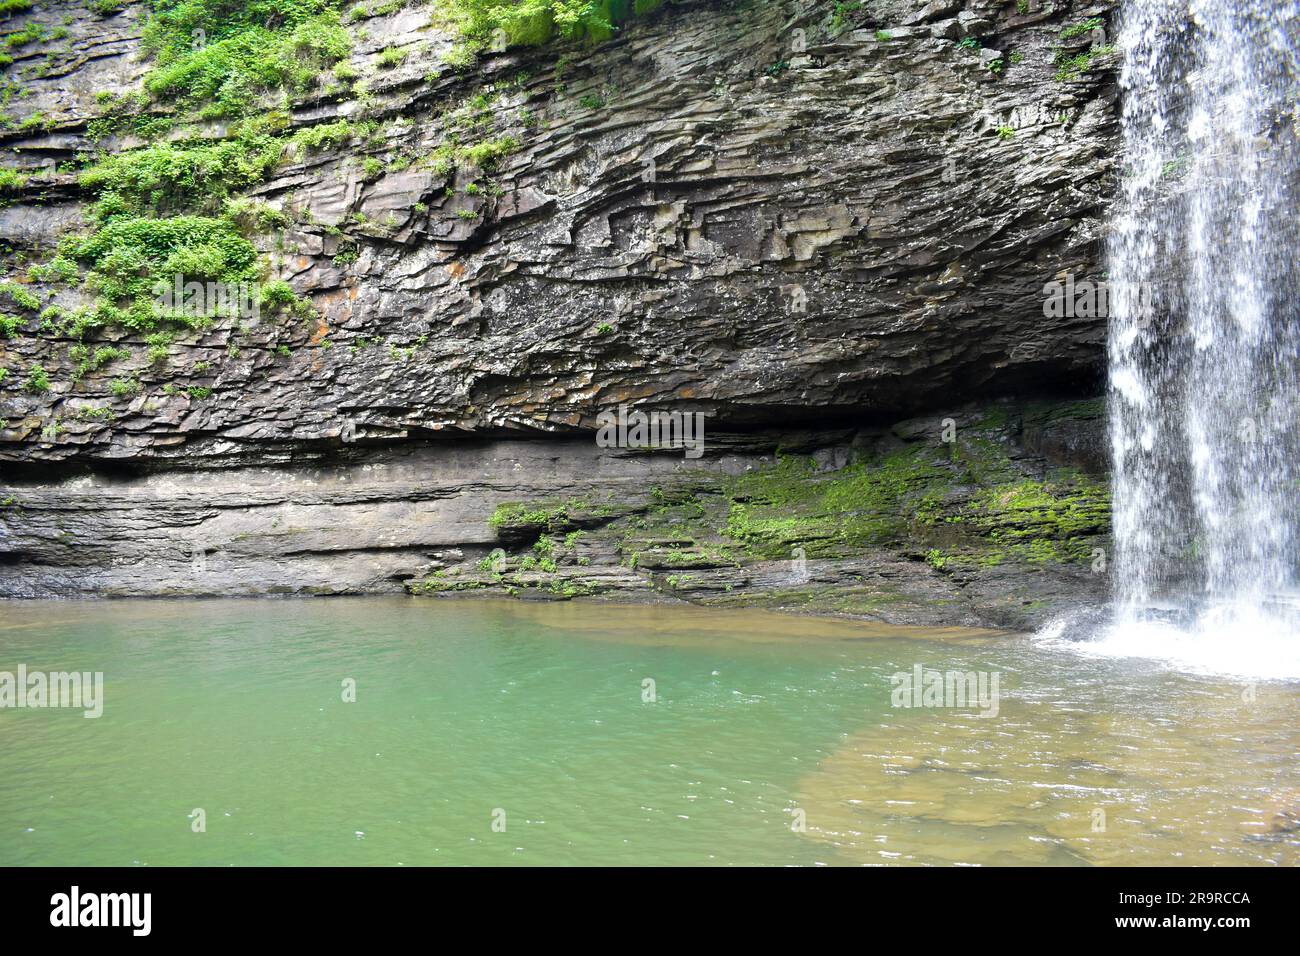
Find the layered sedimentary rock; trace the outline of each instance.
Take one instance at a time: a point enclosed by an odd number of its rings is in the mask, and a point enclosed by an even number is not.
[[[0,501],[0,594],[343,592],[401,587],[500,547],[525,555],[542,536],[584,528],[534,527],[533,539],[502,540],[488,521],[502,502],[598,500],[640,504],[669,477],[695,474],[725,513],[738,502],[725,477],[774,467],[776,446],[812,453],[815,470],[879,460],[894,422],[988,419],[970,403],[1019,396],[1001,453],[1030,481],[1069,464],[1071,438],[1026,450],[1024,416],[1034,394],[1096,395],[1106,322],[1095,314],[1044,314],[1043,284],[1067,274],[1094,276],[1114,149],[1116,89],[1103,42],[1071,28],[1109,14],[1110,3],[878,0],[838,15],[829,3],[671,3],[596,47],[557,44],[485,54],[461,71],[440,64],[454,41],[418,4],[365,20],[348,60],[369,89],[351,96],[326,81],[285,105],[287,134],[345,120],[365,131],[291,152],[248,194],[281,213],[274,228],[251,232],[269,278],[287,280],[311,311],[215,325],[176,337],[161,360],[130,330],[103,327],[89,341],[126,350],[107,367],[78,373],[69,338],[42,333],[36,317],[0,345]],[[12,19],[68,24],[57,49],[18,49],[10,73],[25,71],[23,108],[42,117],[1,134],[26,182],[9,191],[0,221],[11,279],[64,310],[86,303],[88,291],[28,284],[24,269],[82,223],[91,196],[64,165],[82,151],[124,152],[145,142],[119,130],[92,143],[98,94],[135,90],[150,63],[139,47],[140,7],[93,19],[80,5],[51,3]],[[707,413],[708,441],[701,461],[595,448],[596,416],[621,404]],[[941,549],[909,527],[882,534],[871,550],[855,535],[826,560],[910,569],[911,576],[963,591]],[[610,583],[574,591],[661,593],[702,601],[763,590],[761,572],[706,588],[666,587],[620,537],[590,561],[610,567]],[[484,170],[470,164],[427,162],[452,137],[512,145]],[[796,534],[763,543],[736,538],[738,567],[775,560],[773,547],[818,551]],[[1004,554],[1001,567],[1077,567],[1085,551]],[[957,484],[970,495],[1017,479],[1002,471]],[[196,121],[165,136],[225,136],[223,123]],[[26,387],[37,364],[48,374],[48,390]],[[971,580],[994,573],[972,558]],[[1075,544],[1105,533],[1090,525]]]
[[[9,596],[99,595],[344,594],[403,589],[417,595],[662,600],[842,613],[894,623],[1025,626],[1103,596],[1108,548],[1108,493],[1098,473],[1101,454],[1100,403],[1052,401],[1024,405],[1004,403],[898,423],[889,429],[706,435],[708,455],[693,461],[680,450],[603,449],[583,439],[411,443],[309,463],[159,471],[129,478],[103,471],[65,480],[11,482],[4,504],[7,552],[3,579]]]

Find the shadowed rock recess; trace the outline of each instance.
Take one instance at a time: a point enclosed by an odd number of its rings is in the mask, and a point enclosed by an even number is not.
[[[151,6],[37,1],[6,21],[0,175],[0,596],[410,593],[687,601],[843,613],[898,623],[1027,625],[1104,593],[1110,516],[1100,396],[1105,317],[1044,315],[1045,283],[1098,277],[1100,225],[1112,187],[1116,126],[1115,58],[1104,37],[1113,4],[1035,0],[868,0],[860,3],[668,1],[599,42],[565,40],[468,52],[456,28],[416,1],[328,11],[334,31],[293,47],[299,78],[214,104],[164,72],[145,26]],[[597,447],[597,415],[619,408],[707,413],[704,454]],[[153,283],[183,280],[257,282],[257,315],[155,315]]]

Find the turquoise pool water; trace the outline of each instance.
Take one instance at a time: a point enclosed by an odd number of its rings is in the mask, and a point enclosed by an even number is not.
[[[1300,842],[1292,816],[1300,807],[1300,688],[1290,683],[1247,685],[1132,662],[1089,659],[1015,635],[887,629],[754,611],[396,598],[0,603],[0,670],[103,672],[103,716],[88,720],[76,709],[0,709],[0,864],[135,865],[722,864],[1295,863]],[[998,714],[984,717],[973,707],[896,707],[897,675],[918,666],[999,676]]]

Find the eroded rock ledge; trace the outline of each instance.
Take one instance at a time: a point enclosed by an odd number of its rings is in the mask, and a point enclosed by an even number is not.
[[[1102,455],[1100,402],[1002,404],[897,423],[892,429],[786,434],[724,434],[710,437],[707,456],[692,462],[679,451],[631,452],[576,439],[414,444],[294,467],[250,466],[114,478],[102,473],[12,484],[2,513],[8,535],[0,582],[2,596],[101,595],[340,594],[406,589],[417,595],[488,594],[535,599],[676,600],[846,614],[895,623],[1027,626],[1103,595],[1109,519],[1108,492],[1098,472]]]

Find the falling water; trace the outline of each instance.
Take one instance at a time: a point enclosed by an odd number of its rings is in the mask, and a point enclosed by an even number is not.
[[[1124,0],[1121,13],[1123,172],[1108,252],[1111,306],[1109,358],[1114,497],[1116,610],[1113,623],[1094,648],[1103,652],[1167,658],[1191,667],[1264,677],[1300,677],[1300,605],[1297,568],[1300,491],[1300,276],[1296,192],[1300,182],[1300,5],[1296,0]]]

